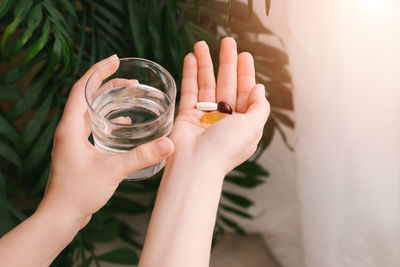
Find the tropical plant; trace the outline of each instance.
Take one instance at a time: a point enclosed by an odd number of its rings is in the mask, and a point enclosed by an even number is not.
[[[252,11],[252,0],[245,4],[233,1],[223,2],[212,1],[146,0],[115,1],[95,0],[1,0],[0,5],[1,56],[0,64],[0,236],[7,232],[33,212],[43,193],[49,171],[52,137],[72,85],[93,63],[116,52],[120,57],[135,56],[151,59],[166,67],[176,79],[180,80],[184,55],[191,50],[195,41],[202,39],[208,42],[217,65],[219,41],[225,34],[237,38],[239,51],[250,51],[255,57],[258,82],[265,83],[272,108],[272,114],[264,130],[264,134],[258,150],[252,159],[242,164],[226,177],[226,182],[249,189],[262,184],[269,173],[256,162],[277,132],[286,140],[282,125],[294,128],[294,123],[286,113],[292,110],[291,79],[287,70],[288,58],[284,51],[267,44],[257,42],[257,36],[261,34],[273,35]],[[104,208],[94,215],[91,221],[53,263],[53,266],[87,266],[93,261],[98,267],[102,261],[126,264],[136,264],[141,246],[141,232],[121,218],[120,214],[135,215],[147,214],[151,211],[161,174],[141,182],[126,182],[121,184],[115,195]],[[228,228],[244,233],[234,217],[253,218],[246,210],[254,203],[246,196],[224,190],[215,229],[216,236]],[[127,245],[100,255],[95,254],[95,244],[121,240]],[[267,0],[267,14],[271,2]]]

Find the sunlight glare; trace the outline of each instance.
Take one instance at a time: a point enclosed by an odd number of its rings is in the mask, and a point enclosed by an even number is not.
[[[359,0],[359,4],[362,11],[366,13],[373,14],[381,11],[382,9],[382,0]]]

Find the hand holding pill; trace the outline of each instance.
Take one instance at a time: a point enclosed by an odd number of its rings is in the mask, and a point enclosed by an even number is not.
[[[181,158],[195,157],[202,161],[210,161],[217,162],[218,168],[222,168],[225,173],[249,158],[256,150],[258,142],[262,135],[263,128],[269,114],[269,105],[266,99],[264,85],[256,85],[253,56],[246,52],[238,54],[235,39],[228,37],[221,40],[220,61],[217,80],[215,79],[212,61],[207,44],[203,41],[196,43],[194,47],[194,52],[185,56],[179,110],[172,133],[171,138],[175,144],[175,153],[172,157],[175,162]]]

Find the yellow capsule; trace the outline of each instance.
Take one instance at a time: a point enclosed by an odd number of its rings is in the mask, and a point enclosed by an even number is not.
[[[209,112],[204,114],[201,118],[201,122],[206,126],[208,127],[227,116],[229,116],[229,114],[225,113],[218,112],[216,111],[212,111],[214,112]]]

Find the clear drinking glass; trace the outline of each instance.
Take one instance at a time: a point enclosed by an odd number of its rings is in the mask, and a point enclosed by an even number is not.
[[[176,84],[168,71],[158,64],[148,60],[139,58],[123,58],[111,61],[101,66],[89,77],[85,89],[85,94],[93,137],[96,148],[105,153],[122,153],[132,149],[139,145],[152,141],[163,136],[168,136],[172,130],[176,92]],[[143,169],[130,174],[126,179],[131,180],[141,180],[151,177],[163,168],[165,161]]]

